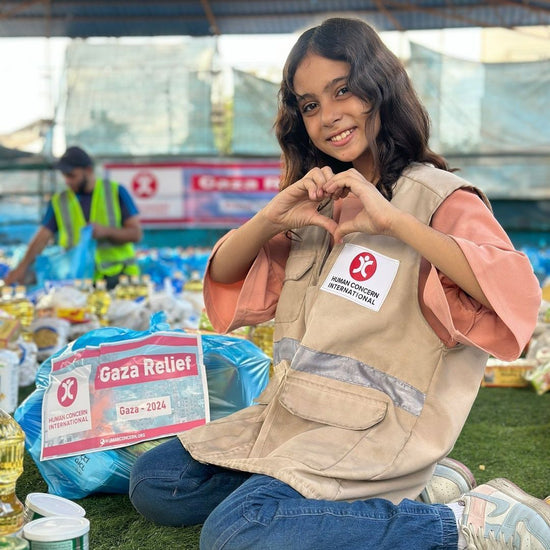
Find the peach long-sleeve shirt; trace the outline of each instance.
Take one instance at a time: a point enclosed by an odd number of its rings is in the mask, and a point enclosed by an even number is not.
[[[445,345],[451,347],[461,344],[476,346],[502,360],[513,360],[519,356],[529,341],[535,327],[541,298],[541,289],[527,257],[515,249],[502,227],[477,195],[465,190],[457,190],[442,203],[432,218],[431,227],[453,237],[460,246],[492,308],[482,306],[426,261],[422,260],[418,289],[421,309],[427,321]],[[244,280],[230,285],[214,282],[206,269],[204,285],[205,306],[211,323],[217,331],[224,333],[241,326],[258,324],[273,318],[284,279],[286,260],[290,250],[290,240],[281,234],[273,238],[262,248]],[[335,202],[334,219],[338,222],[353,218],[362,206],[357,198],[349,196],[345,199]],[[213,249],[213,256],[226,237],[222,237]]]

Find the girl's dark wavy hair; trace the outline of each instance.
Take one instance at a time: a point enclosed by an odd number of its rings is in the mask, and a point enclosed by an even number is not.
[[[347,62],[351,67],[347,85],[351,92],[370,106],[370,115],[367,119],[366,132],[376,172],[380,176],[376,186],[387,199],[391,200],[393,187],[405,167],[412,162],[430,163],[439,168],[450,171],[447,161],[428,147],[430,124],[427,112],[419,100],[402,63],[383,43],[376,31],[360,19],[332,18],[326,20],[320,25],[306,31],[301,35],[289,54],[283,70],[283,77],[278,97],[278,113],[275,124],[276,135],[282,150],[282,189],[300,179],[313,167],[329,165],[335,173],[351,168],[351,164],[339,161],[318,150],[309,139],[302,119],[293,85],[294,76],[301,61],[310,53],[334,60]],[[380,116],[380,130],[374,140],[376,113]]]

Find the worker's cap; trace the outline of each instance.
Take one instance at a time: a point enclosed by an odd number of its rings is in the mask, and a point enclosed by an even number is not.
[[[82,149],[76,146],[70,146],[60,158],[56,164],[55,167],[63,173],[69,173],[76,168],[85,168],[93,165],[93,162],[89,155]]]

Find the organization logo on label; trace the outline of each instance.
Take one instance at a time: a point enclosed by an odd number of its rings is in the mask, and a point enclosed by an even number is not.
[[[57,399],[60,405],[64,407],[68,407],[72,405],[77,397],[78,383],[76,377],[68,377],[61,382],[58,388],[57,393]]]
[[[368,252],[362,252],[354,257],[349,266],[349,274],[354,280],[362,282],[371,278],[375,273],[377,269],[377,262],[375,256]]]
[[[158,183],[157,179],[153,173],[148,171],[140,171],[132,178],[131,185],[133,191],[137,197],[143,199],[150,198],[156,194],[158,189]]]

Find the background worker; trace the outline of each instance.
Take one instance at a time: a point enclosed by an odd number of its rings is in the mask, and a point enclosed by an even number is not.
[[[70,146],[55,165],[63,175],[67,188],[53,195],[39,229],[31,240],[21,261],[4,279],[6,284],[23,283],[26,274],[35,259],[56,235],[59,246],[69,249],[78,244],[81,230],[87,225],[94,227],[92,235],[97,243],[95,255],[95,270],[94,279],[102,278],[106,279],[108,288],[112,288],[116,283],[120,274],[135,275],[139,274],[133,243],[139,242],[143,236],[137,208],[130,195],[124,187],[114,182],[95,177],[93,159],[80,147]]]

